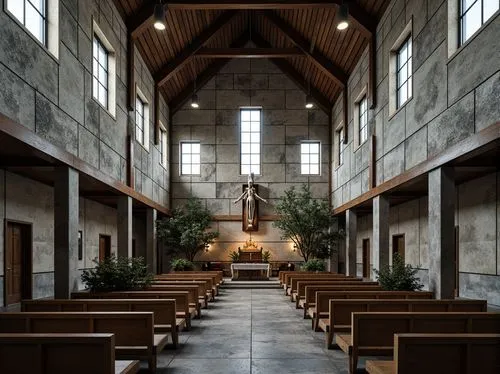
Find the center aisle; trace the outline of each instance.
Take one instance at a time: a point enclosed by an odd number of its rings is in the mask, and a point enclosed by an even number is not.
[[[313,332],[310,327],[311,320],[302,320],[302,310],[296,310],[293,304],[283,294],[283,290],[273,289],[226,289],[222,288],[216,302],[209,304],[209,309],[202,309],[202,320],[194,320],[191,331],[181,333],[181,345],[176,351],[167,349],[158,356],[158,373],[181,374],[196,374],[200,373],[221,374],[275,374],[279,373],[338,374],[347,374],[347,359],[341,350],[325,350],[324,345],[324,334]]]

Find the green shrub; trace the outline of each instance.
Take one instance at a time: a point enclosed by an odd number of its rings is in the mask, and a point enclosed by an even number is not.
[[[392,267],[387,265],[380,269],[380,271],[374,269],[378,281],[383,289],[390,291],[420,291],[424,286],[420,283],[420,279],[416,275],[418,269],[413,268],[410,264],[405,265],[404,261],[398,253],[393,254],[393,263]]]
[[[268,263],[271,257],[271,254],[269,250],[265,250],[267,251],[262,252],[262,261],[266,263]]]
[[[173,271],[189,271],[194,270],[194,264],[190,261],[182,258],[178,258],[171,261],[171,267]]]
[[[81,276],[82,281],[91,292],[124,291],[147,287],[152,283],[153,278],[153,274],[149,273],[144,258],[141,257],[137,258],[116,257],[113,255],[100,262],[96,259],[92,261],[97,265],[93,268],[84,270]]]
[[[234,251],[234,250],[229,253],[229,255],[230,257],[233,262],[238,262],[240,258],[240,252],[238,251]]]
[[[326,265],[324,261],[319,259],[310,259],[302,266],[301,270],[306,271],[325,271]]]

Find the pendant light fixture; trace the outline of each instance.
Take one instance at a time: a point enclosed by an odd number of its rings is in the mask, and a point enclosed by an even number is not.
[[[197,94],[196,93],[196,77],[195,75],[194,83],[193,94],[191,100],[191,107],[195,109],[198,109],[199,107],[199,99]]]
[[[166,18],[165,6],[164,5],[161,0],[158,0],[154,8],[154,25],[155,29],[162,31],[165,30],[166,26],[165,22]]]
[[[336,15],[337,29],[342,31],[343,30],[347,29],[349,25],[348,21],[349,15],[349,13],[347,1],[343,0],[338,10]]]
[[[315,106],[314,105],[311,94],[310,93],[310,79],[308,79],[308,94],[306,96],[305,108],[307,109],[311,109]]]

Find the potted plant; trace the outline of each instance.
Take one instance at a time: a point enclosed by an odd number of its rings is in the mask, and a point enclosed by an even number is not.
[[[232,262],[238,262],[240,258],[240,252],[238,251],[234,251],[234,250],[229,253],[229,257],[231,258]]]
[[[179,207],[173,210],[172,216],[157,221],[158,237],[165,245],[169,252],[181,254],[188,260],[192,262],[197,254],[205,249],[206,245],[212,244],[219,235],[218,231],[209,231],[212,218],[210,211],[203,205],[200,199],[194,198],[190,198],[184,207]]]
[[[89,291],[94,292],[126,291],[144,288],[149,286],[153,280],[153,274],[148,272],[147,265],[143,257],[136,258],[118,257],[113,255],[99,262],[97,259],[93,260],[96,265],[93,269],[84,269],[81,276],[81,280]]]
[[[309,259],[301,268],[301,270],[306,271],[314,271],[318,272],[325,271],[326,265],[324,261],[319,259]]]
[[[332,215],[328,203],[326,199],[317,199],[313,198],[310,189],[306,184],[297,192],[294,187],[286,190],[284,196],[280,198],[275,208],[279,218],[272,224],[282,232],[282,239],[286,239],[290,240],[294,243],[294,247],[306,262],[311,258],[316,258],[323,259],[328,258],[336,251],[338,240],[344,236],[343,230],[335,229],[336,219]]]
[[[376,275],[376,279],[384,290],[393,291],[420,291],[424,286],[420,283],[420,279],[416,275],[418,269],[414,268],[409,264],[405,264],[404,259],[397,253],[393,253],[393,262],[392,266],[387,265],[381,268],[380,270],[374,269]]]
[[[173,271],[189,271],[194,270],[194,264],[190,261],[182,258],[178,258],[171,261],[171,267]]]
[[[271,254],[269,250],[265,250],[267,251],[262,252],[262,262],[268,263],[271,257]]]

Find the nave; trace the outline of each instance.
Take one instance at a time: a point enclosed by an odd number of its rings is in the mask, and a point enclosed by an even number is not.
[[[347,356],[341,350],[326,350],[324,346],[324,334],[313,332],[310,327],[310,320],[302,320],[302,310],[295,308],[295,304],[289,302],[289,297],[285,297],[281,289],[221,289],[216,302],[210,303],[209,308],[203,311],[202,319],[193,320],[192,330],[180,334],[180,347],[176,350],[167,349],[158,355],[158,373],[181,374],[209,373],[214,374],[278,374],[282,373],[335,374],[344,374],[348,372]],[[141,370],[141,374],[148,371]]]

